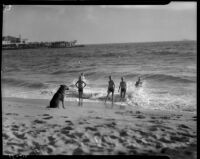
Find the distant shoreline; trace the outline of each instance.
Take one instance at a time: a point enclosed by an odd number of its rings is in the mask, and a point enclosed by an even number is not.
[[[31,49],[35,49],[48,48],[48,49],[51,48],[49,49],[58,48],[70,48],[79,47],[83,47],[86,45],[74,45],[76,46],[62,47],[57,46],[59,47],[41,47],[43,46],[39,47],[41,46],[36,47],[32,47],[31,45],[31,47],[27,46],[19,47],[13,47],[3,48],[2,46],[2,50],[18,50]]]
[[[123,42],[109,43],[99,43],[85,44],[80,44],[82,45],[86,45],[84,46],[91,45],[107,45],[122,44],[138,44],[142,43],[140,44],[149,43],[161,43],[176,42],[197,42],[197,40],[179,40],[175,41],[153,41],[139,42]]]

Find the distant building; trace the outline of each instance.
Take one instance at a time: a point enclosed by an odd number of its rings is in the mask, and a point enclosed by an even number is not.
[[[37,48],[64,48],[77,47],[81,47],[84,45],[76,45],[77,41],[78,40],[70,41],[61,41],[45,42],[27,42],[27,39],[21,39],[21,38],[20,34],[19,37],[7,36],[3,36],[2,39],[2,49],[20,49]]]
[[[2,39],[2,43],[3,45],[10,44],[25,44],[27,40],[28,39],[21,39],[21,36],[17,37],[9,36],[3,36]]]

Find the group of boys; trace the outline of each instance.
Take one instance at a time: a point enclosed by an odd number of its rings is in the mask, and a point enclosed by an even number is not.
[[[79,80],[77,81],[75,85],[78,89],[79,95],[79,105],[82,105],[83,103],[83,97],[82,99],[83,93],[83,88],[86,86],[84,74],[82,72],[80,76],[79,75]],[[112,106],[113,104],[113,99],[115,87],[115,84],[110,75],[109,77],[108,86],[107,95],[105,100],[105,104],[107,100],[110,93],[112,93]],[[124,99],[126,94],[127,86],[126,82],[125,82],[123,77],[121,77],[121,81],[119,86],[118,93],[120,90],[120,98],[121,98],[120,100]],[[135,84],[136,87],[140,86],[142,83],[140,79],[140,77],[139,77],[137,82]]]

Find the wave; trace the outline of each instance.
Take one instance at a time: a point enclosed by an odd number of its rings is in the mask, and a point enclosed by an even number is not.
[[[81,69],[79,69],[75,68],[77,69],[73,69],[59,70],[52,73],[50,74],[56,75],[70,73],[77,73],[89,71],[94,69],[92,68],[84,68],[78,67]]]
[[[160,81],[176,82],[189,83],[195,82],[195,81],[194,77],[186,77],[188,76],[183,77],[170,75],[162,74],[147,74],[143,76],[145,77],[143,78],[148,79]]]
[[[66,70],[59,70],[57,71],[56,71],[50,74],[56,75],[68,73]]]
[[[182,95],[184,96],[176,96],[164,93],[163,97],[157,97],[154,95],[147,93],[148,92],[145,87],[137,88],[134,87],[134,86],[130,86],[132,87],[127,91],[126,98],[122,100],[121,100],[119,92],[118,93],[115,89],[114,99],[114,103],[117,105],[121,105],[135,107],[140,108],[153,109],[168,110],[177,111],[175,110],[188,111],[194,111],[196,110],[194,100],[188,96]],[[102,88],[96,88],[94,89],[90,88],[86,88],[85,90],[84,88],[83,99],[89,101],[104,102],[106,98],[107,94],[107,90]],[[78,99],[78,93],[76,88],[70,86],[70,90],[66,92],[66,96],[65,100],[68,101],[77,101]],[[43,92],[43,94],[47,94],[52,96],[52,91],[48,90],[50,91]],[[110,104],[111,102],[111,97],[110,95],[106,103]],[[54,94],[56,90],[57,89],[54,89]],[[129,85],[131,85],[130,82]]]
[[[195,77],[183,76],[182,77],[178,76],[169,75],[163,74],[144,74],[134,73],[132,74],[128,74],[123,77],[127,78],[131,78],[140,77],[145,80],[152,80],[156,81],[169,82],[177,82],[188,83],[192,83],[196,81]]]
[[[192,83],[196,82],[196,77],[192,76],[178,76],[163,74],[147,74],[135,73],[131,73],[125,72],[127,73],[123,73],[123,76],[128,80],[136,80],[136,78],[140,77],[143,79],[141,80],[152,81],[164,82],[171,83]],[[89,71],[84,73],[86,78],[92,80],[101,79],[110,75],[110,74],[111,73],[107,72]],[[112,72],[112,75],[115,81],[116,78],[121,78],[122,74],[118,72]],[[83,70],[82,72],[84,72]]]
[[[48,88],[48,85],[40,82],[31,82],[17,79],[9,78],[2,78],[1,80],[3,84],[6,84],[12,86],[19,87],[23,87],[35,89],[39,89],[40,87],[40,89],[44,88]]]
[[[117,92],[117,87],[114,93],[114,103],[118,105],[130,106],[132,107],[152,109],[174,110],[189,111],[196,111],[195,105],[196,107],[195,99],[190,95],[173,95],[166,92],[158,93],[160,94],[150,93],[153,91],[147,91],[150,89],[146,87],[145,81],[143,87],[137,88],[134,86],[133,82],[127,81],[128,88],[126,97],[122,102],[121,100],[119,92]],[[36,83],[34,84],[29,82],[25,82],[20,80],[6,79],[4,77],[3,82],[7,81],[7,84],[17,85],[20,88],[15,89],[15,87],[7,87],[3,92],[4,96],[8,97],[12,96],[13,97],[27,98],[46,99],[51,99],[53,95],[58,89],[57,85],[47,87],[47,86],[40,83]],[[87,101],[98,102],[104,102],[107,95],[107,87],[91,87],[87,86],[84,90],[83,94],[83,98]],[[66,93],[65,100],[68,101],[78,101],[78,92],[76,87],[73,84],[69,85],[69,89]],[[111,100],[111,95],[106,103],[110,104]],[[35,88],[33,89],[24,89],[24,87]]]

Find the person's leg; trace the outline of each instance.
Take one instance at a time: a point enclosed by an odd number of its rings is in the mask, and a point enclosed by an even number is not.
[[[124,94],[123,98],[125,98],[126,94],[126,89],[124,90]]]
[[[81,92],[79,90],[79,101],[78,105],[80,106],[80,104]]]
[[[112,107],[113,105],[113,101],[114,91],[112,91]]]
[[[106,96],[105,102],[105,104],[110,93],[110,91],[107,92],[107,98]]]
[[[120,90],[120,100],[122,100],[122,90]]]
[[[81,91],[80,95],[81,101],[81,106],[83,103],[83,91]]]

